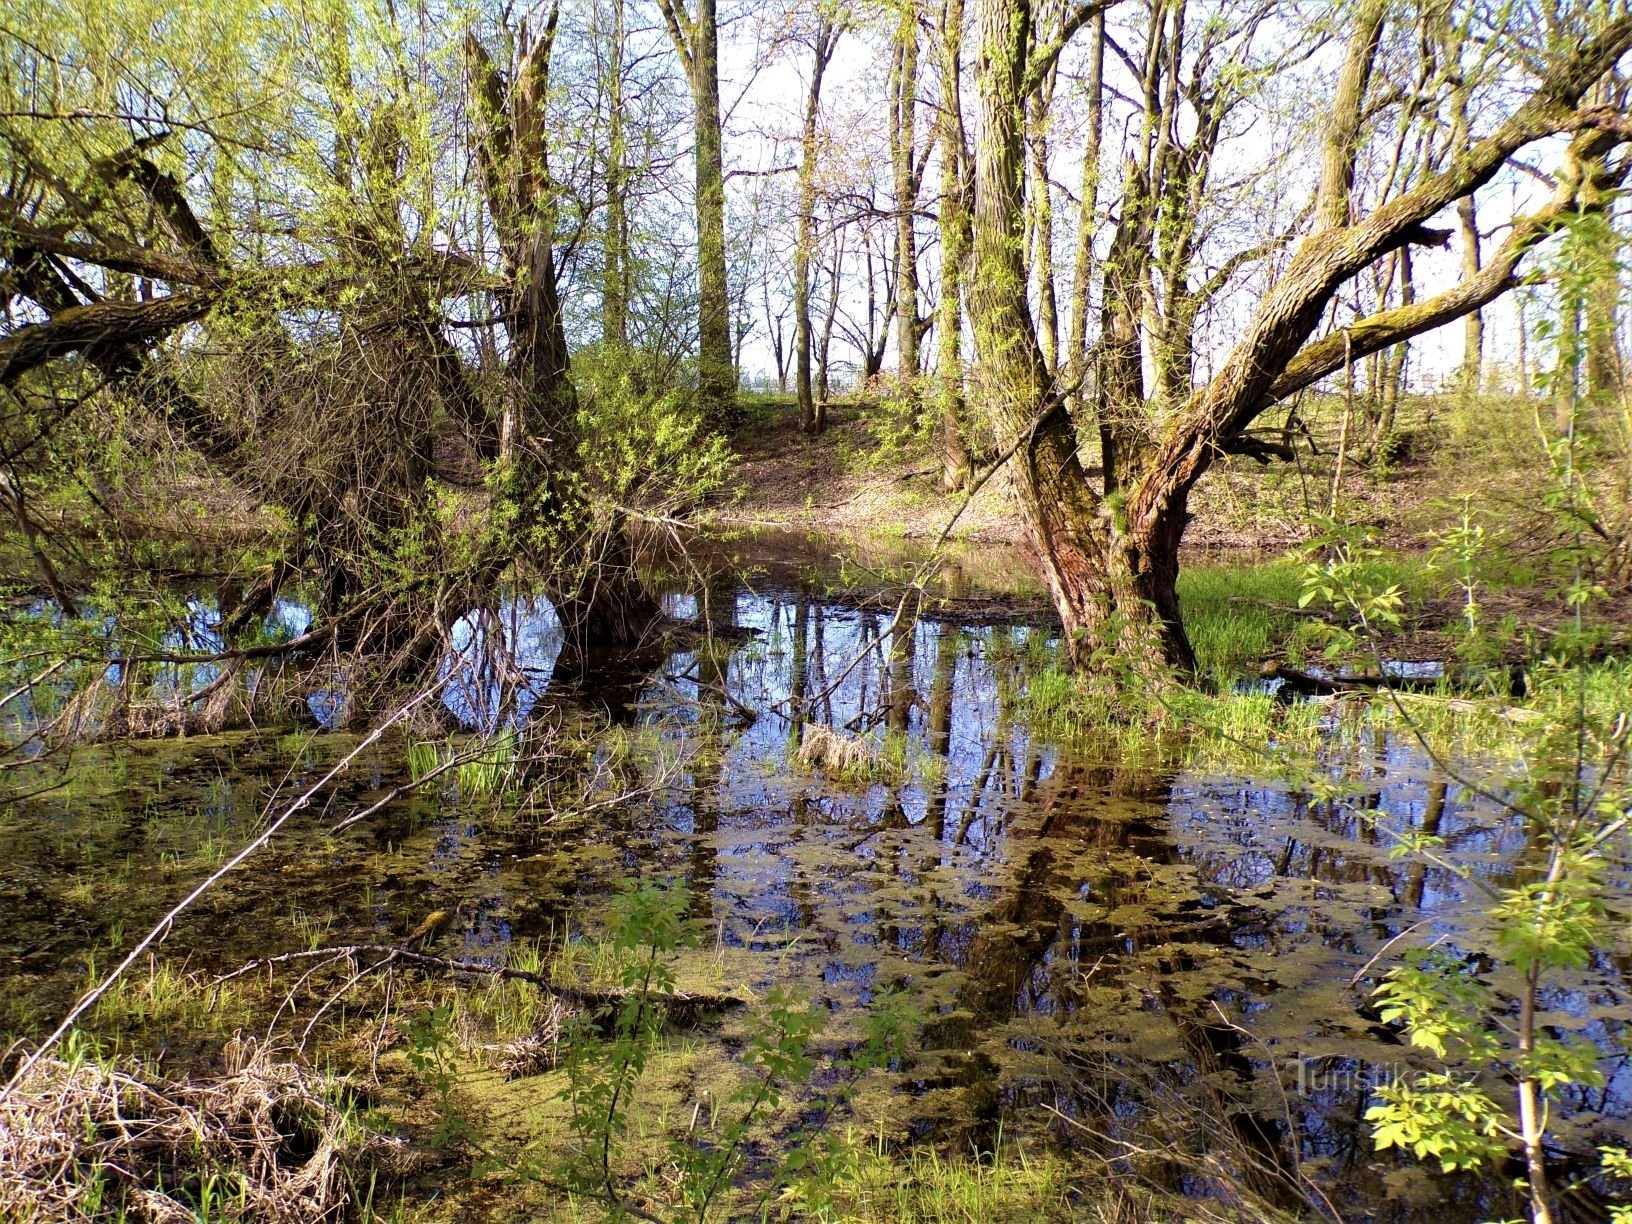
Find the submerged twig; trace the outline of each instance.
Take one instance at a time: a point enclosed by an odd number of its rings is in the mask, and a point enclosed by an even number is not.
[[[0,1103],[4,1102],[49,1050],[53,1048],[83,1015],[102,998],[142,954],[165,937],[178,917],[224,877],[265,845],[294,814],[305,808],[326,785],[346,770],[359,755],[377,741],[386,731],[441,688],[447,682],[445,678],[417,694],[383,721],[327,772],[294,800],[253,839],[171,908],[136,944],[121,962],[97,984],[82,995],[59,1024],[24,1061],[0,1091]]]

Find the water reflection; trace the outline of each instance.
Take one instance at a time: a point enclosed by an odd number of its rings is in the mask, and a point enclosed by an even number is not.
[[[500,957],[511,938],[583,928],[617,877],[640,872],[684,878],[695,907],[756,988],[791,979],[835,1010],[866,1004],[884,986],[907,990],[928,1016],[923,1051],[903,1075],[901,1133],[989,1138],[994,1126],[1145,1147],[1155,1138],[1209,1152],[1223,1173],[1205,1184],[1175,1167],[1170,1179],[1210,1194],[1231,1178],[1273,1197],[1306,1175],[1356,1218],[1410,1218],[1409,1186],[1460,1199],[1436,1216],[1473,1219],[1507,1210],[1500,1188],[1419,1178],[1409,1164],[1374,1156],[1359,1120],[1376,1077],[1414,1061],[1366,1007],[1366,973],[1391,939],[1487,946],[1481,897],[1455,871],[1389,855],[1394,832],[1434,833],[1455,861],[1501,884],[1532,851],[1522,826],[1495,804],[1435,771],[1410,742],[1334,721],[1322,762],[1334,776],[1359,785],[1359,800],[1319,801],[1281,785],[1066,752],[1031,733],[1022,702],[1038,631],[1023,624],[964,622],[910,600],[837,598],[788,581],[747,589],[728,571],[669,592],[668,613],[706,619],[709,629],[645,659],[562,659],[554,614],[543,601],[500,599],[457,622],[443,702],[468,727],[537,726],[580,702],[659,746],[651,757],[679,763],[657,794],[565,829],[502,826],[462,805],[455,790],[412,795],[335,843],[315,823],[261,858],[256,874],[178,925],[170,950],[220,962],[291,943],[290,910],[326,915],[335,938],[406,930],[429,907],[462,902],[457,938],[467,954]],[[40,796],[2,827],[8,971],[38,976],[103,935],[108,912],[134,924],[168,894],[146,882],[116,888],[108,863],[151,864],[207,838],[241,838],[276,780],[314,777],[336,750],[266,737],[120,751],[127,781],[96,788],[91,804]],[[1606,953],[1580,974],[1562,975],[1549,1014],[1610,1049],[1626,1041],[1627,961]],[[1624,1062],[1556,1128],[1579,1153],[1628,1125],[1632,1075]],[[862,738],[882,763],[870,780],[847,782],[799,764],[800,741],[814,723]],[[388,753],[348,778],[329,811],[379,795],[402,773]],[[102,893],[65,909],[58,879],[101,872]],[[305,622],[278,611],[286,635]]]

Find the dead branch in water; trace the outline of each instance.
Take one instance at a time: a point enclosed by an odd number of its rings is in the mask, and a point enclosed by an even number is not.
[[[0,1105],[10,1099],[35,1067],[86,1012],[97,1003],[141,955],[168,935],[177,917],[223,878],[269,842],[291,817],[308,806],[314,797],[391,727],[407,717],[414,708],[442,689],[447,678],[422,691],[384,720],[337,763],[268,822],[261,832],[168,911],[135,945],[121,962],[97,984],[82,995],[59,1024],[21,1065],[0,1090]]]
[[[546,974],[478,961],[445,958],[391,944],[352,944],[294,951],[256,959],[215,979],[214,986],[278,965],[318,958],[337,960],[364,957],[379,958],[362,972],[378,971],[394,965],[409,965],[448,974],[464,974],[527,982],[558,999],[582,1009],[596,1010],[620,1004],[637,991],[622,988],[598,990],[556,983]],[[670,1023],[683,1026],[691,1023],[703,1012],[724,1010],[742,1006],[746,1001],[734,995],[678,992],[651,996],[651,1001],[664,1010]]]

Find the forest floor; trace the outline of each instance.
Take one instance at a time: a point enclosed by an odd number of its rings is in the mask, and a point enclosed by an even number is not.
[[[1005,472],[996,473],[967,500],[939,490],[940,458],[928,444],[893,439],[879,406],[841,403],[831,406],[828,429],[816,438],[802,434],[790,396],[745,397],[749,418],[731,439],[740,459],[736,494],[710,507],[709,521],[722,526],[781,527],[842,534],[869,532],[895,539],[933,541],[957,514],[948,538],[965,543],[1024,546],[1025,530],[1013,507]],[[1280,554],[1306,541],[1316,516],[1332,513],[1332,478],[1339,421],[1309,413],[1318,452],[1295,465],[1263,465],[1235,456],[1218,462],[1192,499],[1196,519],[1186,534],[1186,549],[1195,553]],[[1391,546],[1410,550],[1431,546],[1428,533],[1449,520],[1443,501],[1461,490],[1452,486],[1468,469],[1429,454],[1412,456],[1385,469],[1348,456],[1339,494],[1343,519],[1371,524]]]
[[[710,508],[710,520],[723,526],[770,526],[836,533],[871,532],[898,539],[932,541],[940,535],[962,499],[939,491],[939,459],[923,446],[892,446],[879,435],[876,407],[842,403],[830,406],[828,428],[820,436],[807,436],[799,430],[796,406],[778,396],[751,400],[748,420],[731,440],[740,458],[738,496]],[[950,537],[961,542],[1020,545],[1025,532],[1011,502],[1005,476],[1000,472],[975,493],[959,515]]]
[[[1241,456],[1219,460],[1192,496],[1181,592],[1191,610],[1233,623],[1253,609],[1277,622],[1261,646],[1262,658],[1281,656],[1287,635],[1300,620],[1301,548],[1326,533],[1328,521],[1370,529],[1370,546],[1392,554],[1411,611],[1402,629],[1385,634],[1392,658],[1445,659],[1455,650],[1469,595],[1458,583],[1454,541],[1460,537],[1476,552],[1478,615],[1488,625],[1504,624],[1547,643],[1574,618],[1557,565],[1570,549],[1568,525],[1547,507],[1551,465],[1537,443],[1534,406],[1497,395],[1467,405],[1447,396],[1423,396],[1403,402],[1396,451],[1388,463],[1370,459],[1354,422],[1341,474],[1335,470],[1343,413],[1341,400],[1308,400],[1298,408],[1307,428],[1298,443],[1298,462],[1262,465]],[[744,396],[748,419],[731,440],[740,458],[736,491],[707,509],[709,526],[768,531],[755,547],[798,556],[801,548],[772,530],[807,534],[818,550],[844,539],[853,547],[925,549],[947,531],[957,565],[985,575],[987,589],[1011,590],[991,577],[1030,572],[1030,548],[1001,471],[967,499],[939,490],[940,459],[930,442],[892,430],[888,411],[878,404],[834,404],[823,435],[803,435],[791,396]],[[1587,619],[1618,642],[1632,618],[1632,595],[1623,590],[1596,601]],[[1624,513],[1614,464],[1599,470],[1597,511],[1615,523]],[[1048,615],[1041,590],[1013,590],[1017,608]],[[1237,667],[1255,652],[1234,645],[1223,651]]]

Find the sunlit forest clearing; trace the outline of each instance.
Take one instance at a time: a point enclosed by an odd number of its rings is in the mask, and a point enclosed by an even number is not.
[[[1627,4],[1238,0],[554,0],[490,3],[8,0],[0,16],[0,975],[0,1221],[588,1220],[1632,1222],[1632,208],[1632,11]]]

